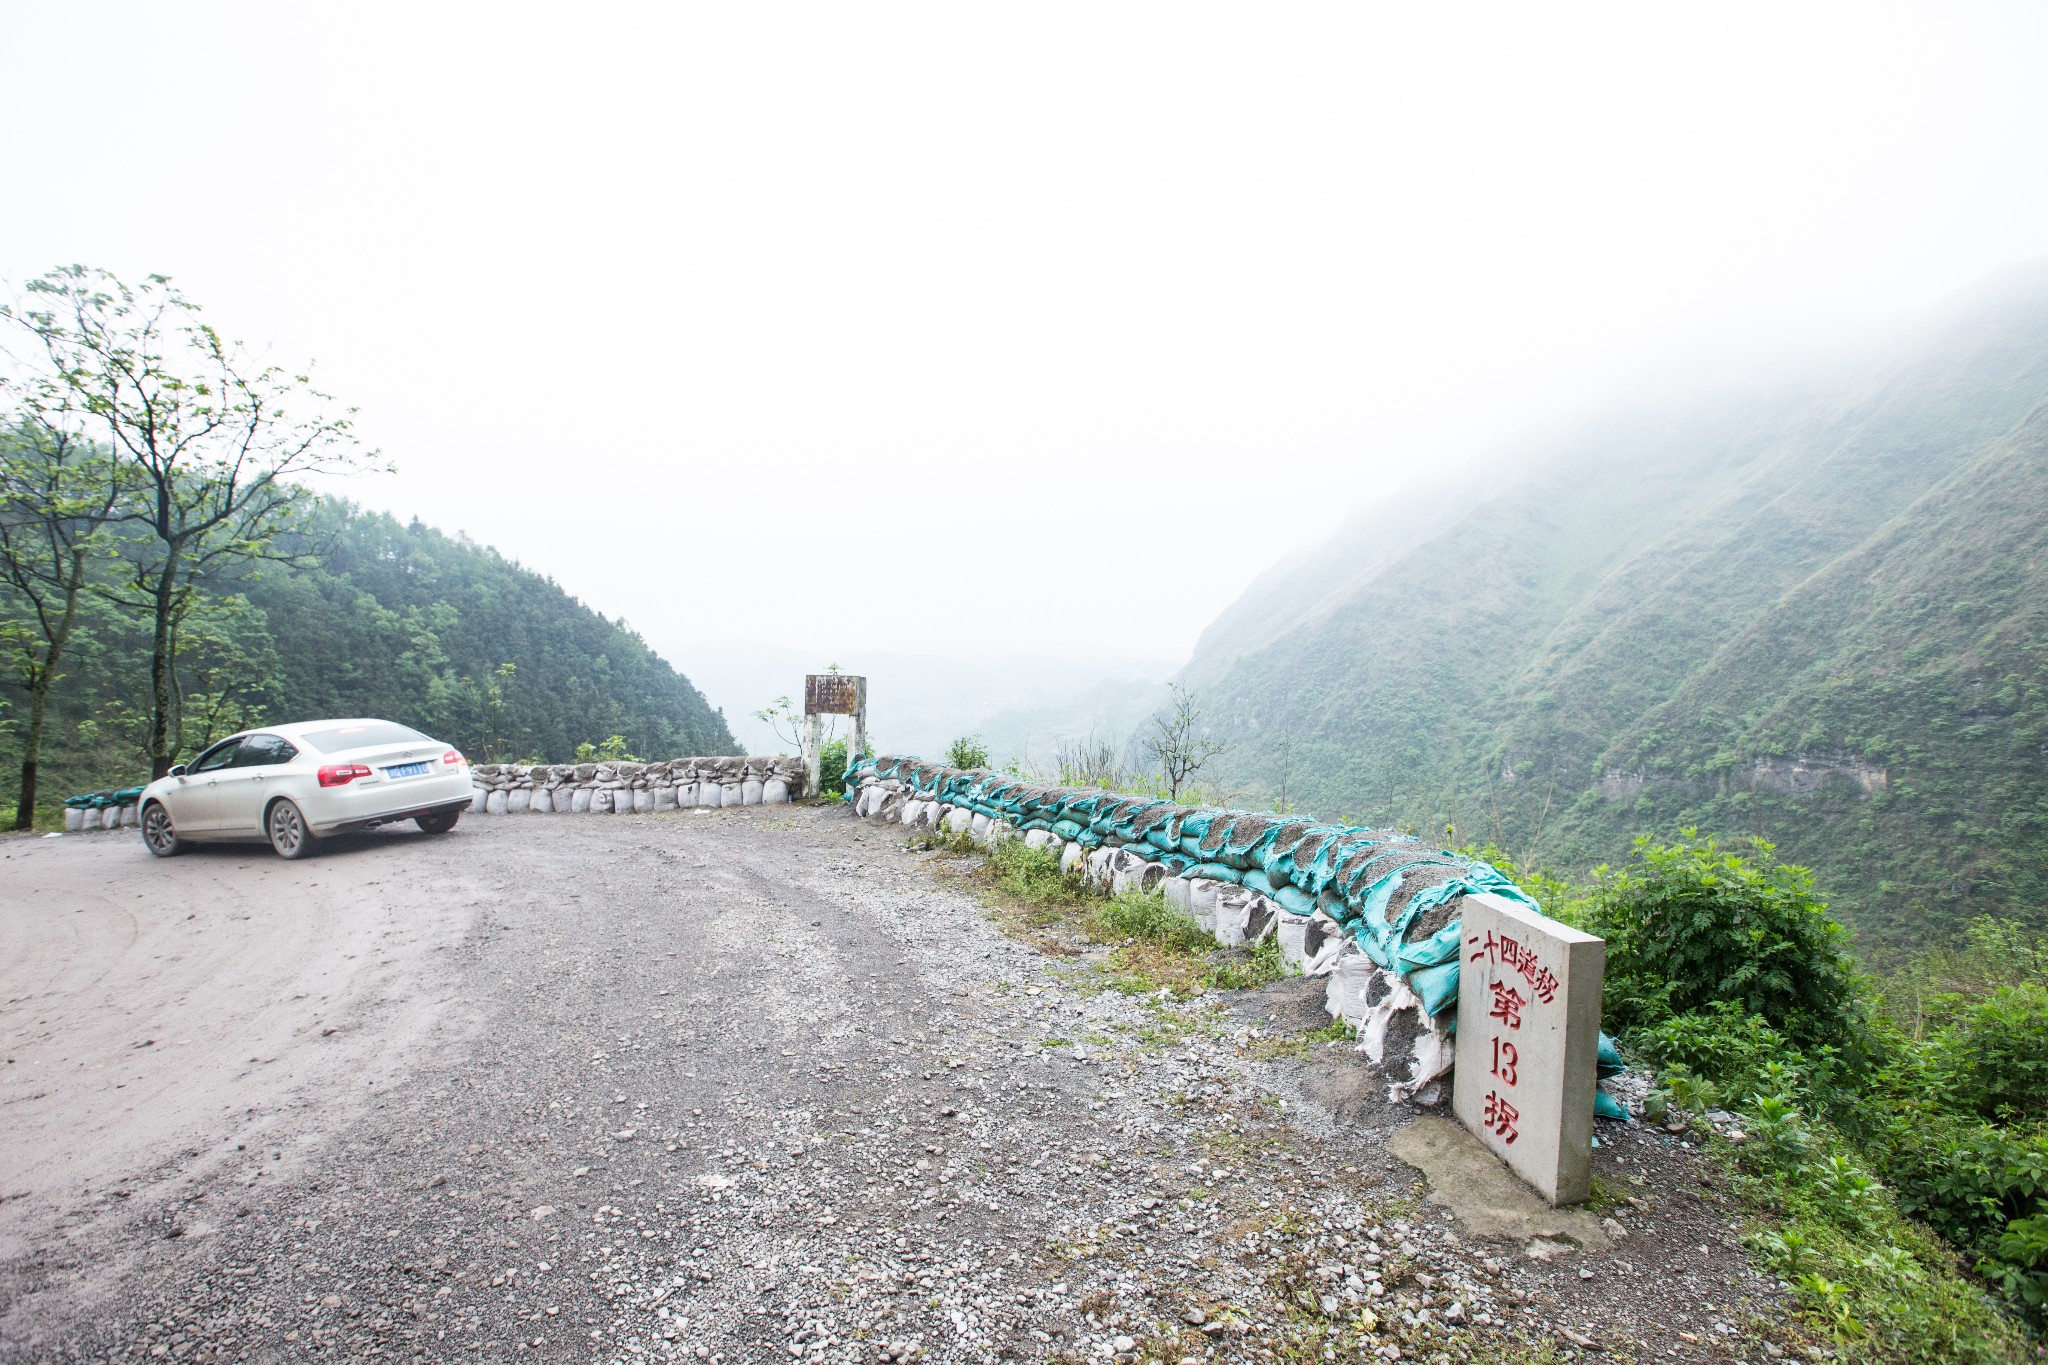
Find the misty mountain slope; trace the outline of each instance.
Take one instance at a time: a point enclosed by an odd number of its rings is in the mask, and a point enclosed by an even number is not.
[[[2048,584],[2048,405],[2042,405],[1992,449],[1969,462],[1855,549],[1792,590],[1612,745],[1603,762],[1643,776],[1630,813],[1652,823],[1691,819],[1731,827],[1752,824],[1810,863],[1872,869],[1875,909],[1891,908],[1900,934],[1967,895],[1997,907],[2039,907],[2048,893]],[[1612,820],[1599,801],[1583,799],[1563,823],[1597,836]],[[1798,792],[1786,765],[1807,754],[1811,793]]]
[[[1794,383],[1610,421],[1527,462],[1526,476],[1328,594],[1294,615],[1270,614],[1265,643],[1238,655],[1199,652],[1187,671],[1231,747],[1225,777],[1247,791],[1272,791],[1284,761],[1292,789],[1310,809],[1442,829],[1580,866],[1624,856],[1632,833],[1694,824],[1724,834],[1763,833],[1821,872],[1824,888],[1867,936],[1903,940],[1982,908],[2038,916],[2048,851],[2048,755],[2042,751],[2043,527],[2048,525],[2040,403],[2048,394],[2048,277],[2013,276],[1849,381]]]

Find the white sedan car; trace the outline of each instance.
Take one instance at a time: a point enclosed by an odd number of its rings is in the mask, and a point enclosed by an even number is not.
[[[373,719],[308,721],[245,732],[223,740],[146,787],[138,801],[143,842],[158,857],[174,856],[189,842],[267,840],[278,854],[291,860],[308,855],[318,837],[411,819],[427,834],[447,833],[473,798],[470,767],[457,749],[395,722]]]

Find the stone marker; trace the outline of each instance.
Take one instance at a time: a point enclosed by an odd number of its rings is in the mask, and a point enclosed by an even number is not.
[[[1462,898],[1463,955],[1460,973],[1453,1106],[1456,1117],[1496,1155],[1554,1205],[1580,1203],[1590,1195],[1590,1148],[1605,956],[1605,941],[1571,928],[1497,895],[1477,894]]]

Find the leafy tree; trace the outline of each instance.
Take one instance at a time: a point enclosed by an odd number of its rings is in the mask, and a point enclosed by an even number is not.
[[[206,583],[275,553],[275,541],[299,520],[305,505],[296,478],[352,468],[361,463],[350,410],[339,412],[308,376],[260,362],[200,318],[200,309],[159,274],[131,287],[108,272],[73,264],[26,283],[26,301],[0,307],[29,343],[15,391],[24,417],[80,437],[95,431],[133,479],[133,501],[123,505],[122,519],[144,534],[126,542],[126,601],[149,613],[152,626],[149,754],[153,776],[168,771],[180,738],[182,701],[175,680],[179,636]]]
[[[29,710],[22,745],[15,829],[31,829],[38,792],[38,773],[50,692],[62,674],[73,637],[89,607],[88,594],[112,553],[109,526],[118,509],[122,488],[112,463],[65,426],[29,420],[0,437],[0,579],[11,589],[7,605],[16,608],[0,614],[0,648],[19,686],[28,694]]]
[[[1178,801],[1182,789],[1227,747],[1223,742],[1210,736],[1200,723],[1202,714],[1188,690],[1180,683],[1170,684],[1170,699],[1167,708],[1153,717],[1154,733],[1150,740],[1150,746],[1159,763],[1169,791],[1169,799]]]

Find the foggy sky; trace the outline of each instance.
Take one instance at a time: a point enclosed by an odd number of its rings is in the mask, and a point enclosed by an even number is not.
[[[2048,254],[2048,11],[2034,5],[1496,6],[407,6],[14,5],[0,7],[8,207],[0,225],[0,275],[14,281],[69,261],[173,275],[223,329],[294,363],[309,356],[400,473],[347,486],[351,497],[491,543],[646,635],[687,671],[690,641],[744,637],[822,650],[1007,648],[1175,658],[1257,572],[1393,482],[1413,481],[1695,353],[1855,329],[1927,304],[2004,263]]]

